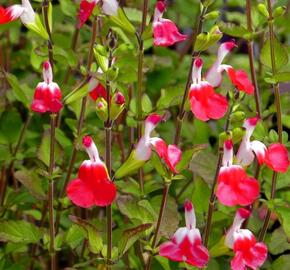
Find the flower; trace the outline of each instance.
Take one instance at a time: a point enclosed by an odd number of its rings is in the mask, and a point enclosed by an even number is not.
[[[218,119],[222,118],[225,114],[228,108],[228,102],[225,97],[219,94],[215,93],[213,88],[210,83],[201,79],[201,71],[203,63],[200,58],[196,58],[193,64],[192,79],[192,83],[190,87],[189,94],[189,99],[192,112],[196,118],[201,120],[206,121],[210,119]]]
[[[155,137],[150,140],[152,144],[155,148],[158,155],[161,159],[163,159],[166,164],[171,171],[176,174],[177,173],[176,166],[179,162],[181,160],[182,154],[181,150],[175,145],[167,145],[164,140]]]
[[[183,41],[187,39],[187,36],[180,33],[179,32],[176,26],[171,20],[165,19],[162,18],[164,12],[166,7],[164,2],[160,1],[159,0],[156,4],[153,22],[153,27],[154,45],[157,46],[166,46],[164,47],[170,46],[178,42],[179,42]]]
[[[152,138],[150,137],[152,132],[160,121],[163,119],[160,115],[153,113],[146,118],[145,123],[145,127],[143,136],[140,138],[135,148],[133,149],[128,158],[122,166],[117,170],[115,174],[115,178],[118,179],[135,172],[138,169],[142,167],[145,163],[147,161],[150,159],[152,152],[152,143],[151,145]]]
[[[96,5],[100,0],[82,0],[80,4],[80,7],[78,15],[78,23],[77,28],[80,29],[89,18],[91,15]],[[118,9],[119,8],[118,3],[116,0],[102,0],[102,12],[105,14],[110,16],[117,15]]]
[[[35,90],[34,97],[33,101],[31,105],[31,109],[36,112],[41,113],[49,112],[52,113],[56,113],[60,111],[63,106],[61,100],[62,95],[59,87],[57,83],[53,82],[53,76],[51,66],[48,60],[43,63],[43,75],[44,81],[38,84]]]
[[[220,202],[221,203],[227,206],[233,206],[240,205],[244,206],[252,204],[259,196],[259,185],[258,181],[254,178],[248,177],[245,171],[241,166],[232,164],[233,156],[233,144],[231,140],[227,140],[224,144],[223,166],[220,169],[218,177],[218,181],[216,195]]]
[[[222,81],[222,73],[225,69],[231,81],[237,89],[246,93],[247,94],[253,94],[254,92],[254,87],[248,76],[246,72],[242,70],[236,70],[231,66],[222,64],[222,62],[225,57],[236,45],[234,42],[224,42],[226,43],[222,43],[218,51],[217,59],[206,74],[206,81],[207,81],[214,87],[219,87]]]
[[[266,154],[265,161],[266,165],[274,171],[282,173],[285,173],[288,169],[289,163],[288,152],[286,148],[283,144],[279,143],[274,143],[269,146]]]
[[[256,140],[250,142],[250,138],[254,130],[259,119],[258,117],[253,117],[245,120],[243,127],[245,128],[246,132],[243,138],[236,156],[238,163],[242,166],[247,166],[251,164],[256,156],[259,164],[263,164],[266,155],[267,149],[265,145],[261,142]]]
[[[182,227],[177,230],[174,234],[170,241],[164,243],[160,245],[159,251],[159,255],[167,258],[173,261],[181,262],[185,262],[196,267],[201,268],[207,264],[209,260],[209,254],[207,249],[203,246],[199,229],[196,228],[196,219],[193,206],[190,201],[186,201],[184,206],[185,208],[185,213],[186,227]]]
[[[111,181],[106,167],[104,163],[100,160],[98,151],[95,144],[90,136],[85,136],[83,139],[83,144],[91,160],[85,160],[81,165],[78,172],[78,177],[70,182],[67,187],[67,195],[73,203],[79,206],[84,208],[88,208],[94,206],[106,206],[111,204],[114,200],[116,196],[116,188],[115,184]]]
[[[22,0],[22,7],[24,8],[24,12],[21,14],[20,19],[21,20],[23,24],[27,25],[36,24],[36,15],[29,1],[30,0]]]
[[[267,257],[267,247],[264,243],[256,241],[255,237],[251,231],[247,229],[241,229],[241,226],[245,219],[246,219],[250,216],[250,212],[245,209],[241,208],[237,210],[232,227],[229,230],[226,235],[225,241],[225,245],[232,249],[235,253],[234,257],[231,261],[231,270],[246,270],[248,267],[254,270],[262,266],[265,261]]]
[[[97,80],[93,78],[91,78],[89,82],[89,94],[91,98],[95,101],[99,98],[101,97],[105,99],[106,101],[107,95],[106,88],[104,87],[102,83],[101,83]]]
[[[222,76],[221,72],[218,71],[219,66],[223,63],[222,62],[227,55],[227,54],[231,52],[234,47],[236,47],[236,44],[232,41],[228,41],[230,42],[225,42],[221,44],[218,50],[217,59],[207,72],[205,76],[206,81],[210,83],[213,87],[219,87],[222,81]]]
[[[95,6],[99,0],[82,0],[80,4],[80,7],[78,15],[78,21],[77,28],[80,29],[88,19],[92,13],[93,10]]]
[[[24,8],[20,5],[13,5],[7,8],[6,9],[0,6],[0,24],[4,24],[8,23],[17,19],[21,16],[24,11]]]

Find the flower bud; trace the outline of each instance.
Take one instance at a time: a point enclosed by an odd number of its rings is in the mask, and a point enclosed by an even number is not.
[[[207,20],[213,20],[219,17],[220,16],[220,12],[218,11],[213,11],[208,13],[203,17]]]
[[[269,18],[269,14],[266,6],[264,6],[266,5],[261,3],[259,4],[258,5],[258,9],[261,14],[267,18]]]
[[[114,120],[118,118],[118,117],[124,109],[125,107],[125,98],[121,92],[117,92],[112,96],[111,105],[111,119]]]
[[[104,122],[107,121],[108,117],[108,105],[105,99],[101,97],[99,97],[96,101],[96,111],[98,117],[100,117],[98,118]]]
[[[284,6],[280,6],[276,8],[275,9],[273,12],[273,17],[276,18],[284,15],[286,10],[286,7]]]
[[[231,139],[232,137],[232,136],[231,132],[222,132],[219,136],[219,146],[222,147],[224,146],[224,142]]]
[[[232,137],[234,144],[235,144],[241,141],[243,138],[245,134],[246,133],[245,128],[242,128],[241,127],[233,129],[232,133]]]
[[[245,113],[241,111],[237,111],[235,112],[232,114],[231,114],[230,118],[230,122],[233,124],[244,121],[245,117]]]

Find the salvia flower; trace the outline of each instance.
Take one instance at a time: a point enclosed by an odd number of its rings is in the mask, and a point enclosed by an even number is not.
[[[225,114],[228,108],[228,102],[225,97],[219,94],[215,93],[214,89],[210,83],[204,80],[202,80],[201,75],[202,66],[203,64],[202,59],[196,58],[193,64],[192,77],[192,83],[190,87],[189,94],[189,99],[192,112],[197,119],[204,121],[211,119],[218,119],[222,118]]]
[[[206,75],[206,79],[213,87],[217,87],[221,84],[222,80],[222,75],[223,71],[226,71],[232,83],[239,91],[243,91],[247,94],[253,94],[254,90],[254,87],[248,76],[246,72],[242,70],[236,70],[231,66],[222,64],[222,62],[226,55],[236,46],[234,42],[224,42],[226,43],[222,43],[218,51],[218,54],[217,59],[213,65],[211,67]]]
[[[265,163],[268,167],[274,171],[282,173],[284,173],[288,170],[289,164],[288,152],[286,148],[283,144],[279,143],[272,143],[268,148],[265,158]]]
[[[183,41],[187,39],[187,36],[180,33],[179,33],[178,29],[175,24],[171,20],[162,18],[164,12],[166,7],[165,3],[159,0],[156,4],[155,9],[153,23],[153,27],[154,45],[157,46],[166,46],[164,47],[170,46],[178,42],[179,42]]]
[[[138,169],[142,167],[145,163],[147,161],[150,159],[152,153],[151,134],[157,125],[162,119],[160,115],[153,113],[146,118],[145,123],[144,133],[143,135],[138,142],[136,146],[132,151],[130,155],[123,165],[116,171],[115,176],[118,179],[135,172]]]
[[[258,181],[254,178],[248,177],[245,170],[241,166],[237,165],[233,165],[233,144],[231,140],[226,140],[224,144],[224,152],[222,164],[218,177],[218,181],[216,194],[218,199],[223,205],[230,206],[234,206],[238,205],[245,206],[252,204],[259,196],[259,185]]]
[[[226,235],[225,241],[225,245],[234,250],[234,257],[231,261],[231,270],[246,270],[248,266],[248,268],[255,270],[262,266],[265,261],[267,257],[267,247],[264,243],[256,241],[255,237],[251,231],[247,229],[241,229],[242,223],[250,216],[250,212],[245,209],[241,208],[237,210],[232,227],[229,230]]]
[[[219,87],[222,81],[222,74],[223,73],[219,72],[219,68],[222,63],[224,59],[232,50],[236,45],[233,41],[228,41],[230,42],[225,42],[221,44],[218,50],[217,58],[216,60],[207,72],[205,78],[213,87]]]
[[[96,146],[90,136],[85,136],[83,139],[83,144],[91,160],[85,160],[81,165],[78,172],[78,177],[70,182],[67,187],[67,195],[73,203],[79,206],[84,208],[88,208],[94,206],[106,206],[111,204],[114,200],[116,196],[116,188],[115,184],[111,181],[105,164],[101,160]]]
[[[163,160],[167,166],[171,171],[171,172],[175,174],[178,173],[176,169],[176,165],[180,162],[182,155],[182,151],[175,145],[167,145],[165,141],[159,138],[154,137],[150,140],[156,151],[159,157]]]
[[[205,267],[209,260],[209,254],[207,249],[202,245],[202,241],[199,229],[196,228],[196,219],[194,209],[192,204],[190,201],[186,201],[184,206],[185,208],[185,215],[186,227],[182,227],[177,230],[174,234],[170,241],[161,244],[159,251],[159,255],[167,258],[173,261],[181,262],[185,262],[196,267],[200,268]]]
[[[44,81],[38,84],[35,90],[34,97],[33,101],[31,105],[31,109],[36,112],[41,113],[47,113],[45,112],[55,113],[59,112],[62,108],[63,106],[61,100],[62,95],[59,87],[57,83],[53,82],[53,78],[52,69],[50,64],[48,60],[43,63],[43,75]]]
[[[245,120],[243,126],[245,129],[245,134],[239,147],[236,157],[239,164],[243,166],[247,166],[251,164],[256,156],[259,164],[263,165],[267,150],[266,146],[261,142],[256,140],[252,141],[250,141],[251,136],[255,129],[256,125],[260,118],[256,117],[252,117]]]
[[[24,10],[24,8],[20,5],[12,5],[11,7],[5,8],[0,6],[0,24],[5,24],[13,21],[17,19],[23,14]]]

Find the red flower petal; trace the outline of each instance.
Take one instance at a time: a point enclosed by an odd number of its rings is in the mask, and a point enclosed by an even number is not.
[[[6,8],[6,9],[0,6],[0,24],[5,24],[15,20],[22,14],[20,5],[13,5],[13,6]]]
[[[240,205],[245,206],[250,204],[254,202],[258,198],[259,194],[259,184],[256,179],[247,177],[246,173],[242,167],[233,165],[229,167],[222,167],[218,179],[217,196],[220,202],[225,205],[230,206]]]
[[[254,92],[254,87],[250,80],[249,80],[248,76],[246,72],[242,70],[237,70],[237,71],[232,68],[230,68],[226,70],[232,82],[236,87],[239,90],[244,92],[248,94],[253,94]]]
[[[95,0],[91,1],[86,0],[82,0],[80,4],[80,7],[78,15],[78,20],[79,20],[77,28],[80,29],[83,25],[88,19],[92,13],[93,10],[96,4],[96,2]]]
[[[271,144],[268,148],[268,150],[266,153],[265,162],[268,167],[277,172],[279,172],[283,173],[287,171],[289,165],[288,152],[286,148],[283,144],[277,143],[273,143],[275,144]]]
[[[110,181],[107,170],[104,164],[88,161],[84,161],[79,170],[78,177],[76,184],[72,184],[72,188],[68,186],[67,193],[69,198],[76,204],[82,207],[89,207],[93,205],[102,206],[106,206],[112,203],[116,196],[116,187],[114,183]],[[93,204],[91,204],[92,198],[93,196]],[[77,191],[78,186],[79,190]],[[74,182],[75,180],[71,181]]]
[[[166,46],[164,47],[170,46],[178,42],[179,42],[183,41],[187,39],[187,36],[180,33],[179,32],[176,26],[171,20],[165,19],[161,19],[158,21],[153,23],[153,27],[154,43],[155,46]]]
[[[171,170],[175,173],[177,173],[176,169],[175,168],[176,166],[179,162],[181,160],[182,152],[176,145],[169,145],[167,151],[167,162],[166,162]]]
[[[231,261],[231,269],[234,270],[245,270],[247,269],[245,263],[243,259],[242,254],[241,252],[236,252],[234,257]]]
[[[104,98],[105,100],[107,99],[107,95],[105,87],[100,83],[98,83],[96,87],[91,91],[89,93],[90,97],[95,101],[100,97]]]
[[[160,245],[159,251],[159,255],[167,258],[173,261],[175,261],[179,262],[183,261],[183,254],[180,248],[174,243],[170,241],[171,242],[166,242]]]
[[[44,104],[42,100],[34,99],[31,105],[31,110],[38,113],[44,113],[48,111],[48,109],[46,105]]]
[[[197,85],[192,85],[189,93],[189,97],[191,106],[191,110],[195,117],[203,121],[206,121],[210,119],[218,119],[222,118],[225,114],[228,108],[228,103],[225,97],[219,94],[215,93],[213,87],[206,82],[202,82],[201,84]]]

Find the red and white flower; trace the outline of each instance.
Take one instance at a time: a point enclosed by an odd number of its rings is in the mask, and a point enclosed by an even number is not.
[[[174,173],[178,173],[176,169],[176,165],[180,162],[182,155],[182,151],[175,145],[167,145],[165,141],[159,138],[157,138],[155,137],[150,140],[152,144],[155,148],[158,155],[166,164],[169,169]]]
[[[223,73],[219,72],[219,68],[222,63],[224,59],[232,50],[237,45],[232,41],[228,41],[230,42],[225,42],[221,44],[218,50],[217,59],[207,72],[205,76],[206,81],[210,83],[214,88],[220,86],[222,81],[222,74]]]
[[[89,94],[91,98],[95,101],[99,98],[107,99],[107,94],[106,89],[104,85],[94,78],[91,78],[89,82]]]
[[[77,26],[79,30],[89,18],[91,15],[96,5],[100,0],[82,0],[80,4],[80,7],[78,15],[78,24]],[[118,9],[118,2],[115,0],[102,0],[102,9],[103,13],[110,16],[117,15]]]
[[[203,63],[200,58],[196,58],[193,64],[192,79],[192,83],[190,87],[189,94],[189,99],[191,107],[191,110],[195,117],[203,121],[206,121],[210,119],[218,119],[222,118],[225,114],[228,108],[228,102],[225,97],[219,94],[215,93],[214,89],[210,83],[206,81],[201,79],[201,72]]]
[[[236,46],[234,42],[226,42],[222,44],[221,43],[220,49],[219,47],[217,59],[206,74],[206,79],[213,87],[217,87],[221,84],[222,80],[222,75],[223,71],[226,71],[231,81],[237,89],[246,93],[247,94],[253,94],[254,92],[254,87],[248,76],[246,72],[242,70],[236,70],[231,66],[222,64],[222,62],[226,55]]]
[[[223,166],[220,169],[218,179],[217,189],[216,194],[218,199],[223,205],[230,206],[235,206],[237,205],[246,206],[251,204],[258,198],[260,189],[258,181],[254,178],[248,177],[245,170],[241,166],[232,164],[233,160],[233,144],[231,140],[227,140],[224,144]]]
[[[62,95],[59,87],[57,83],[53,82],[53,76],[51,66],[48,60],[43,63],[43,75],[44,81],[38,84],[35,90],[34,97],[33,101],[31,105],[31,109],[36,112],[41,113],[47,113],[45,112],[55,113],[59,112],[62,108],[63,106],[61,101]]]
[[[265,145],[261,142],[256,140],[252,141],[250,141],[251,136],[255,129],[256,125],[260,118],[256,117],[252,117],[245,120],[243,127],[245,128],[245,132],[246,132],[243,138],[236,156],[238,163],[242,166],[247,166],[251,164],[256,156],[259,164],[263,164],[266,155],[267,149]]]
[[[165,13],[166,6],[164,2],[160,1],[159,0],[156,4],[153,22],[153,27],[154,45],[157,46],[166,46],[164,47],[170,46],[178,42],[179,42],[183,41],[187,39],[187,36],[180,33],[178,29],[175,24],[171,20],[162,18],[164,11]]]
[[[237,210],[232,227],[229,230],[226,235],[225,241],[225,245],[234,250],[234,257],[231,261],[231,270],[246,270],[248,266],[248,268],[255,270],[262,266],[265,261],[267,257],[267,247],[264,243],[256,241],[255,237],[251,231],[247,229],[241,229],[242,224],[250,215],[250,211],[241,208]]]
[[[105,164],[101,160],[97,149],[91,137],[87,136],[83,138],[83,144],[91,160],[85,160],[81,165],[78,173],[78,177],[70,182],[67,187],[67,195],[73,203],[79,206],[84,208],[88,208],[94,206],[106,206],[111,204],[114,200],[116,196],[116,188],[115,184],[111,181]]]
[[[283,144],[279,143],[272,143],[268,148],[265,158],[265,164],[274,171],[282,173],[284,173],[288,170],[289,164],[288,152],[286,147]]]
[[[185,262],[196,267],[200,268],[205,267],[209,260],[209,254],[207,249],[202,245],[202,241],[199,229],[196,228],[196,219],[192,203],[190,201],[186,201],[184,206],[185,208],[185,213],[186,227],[182,227],[177,230],[174,234],[170,241],[164,243],[160,245],[159,255],[167,258],[173,261],[181,262]]]
[[[160,115],[153,113],[146,118],[145,123],[144,133],[143,135],[140,139],[128,158],[122,166],[115,172],[115,178],[118,179],[133,173],[144,165],[146,161],[150,159],[152,152],[152,141],[151,134],[159,122],[163,119]]]
[[[5,24],[13,21],[19,18],[23,13],[25,9],[20,5],[13,5],[7,8],[3,8],[5,7],[0,6],[0,24]]]

